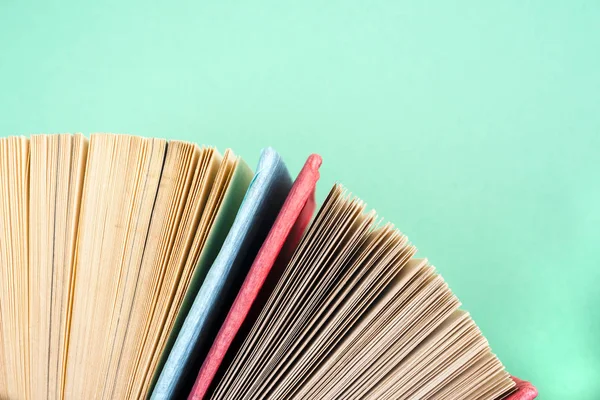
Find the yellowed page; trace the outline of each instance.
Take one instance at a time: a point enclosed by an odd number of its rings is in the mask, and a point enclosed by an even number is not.
[[[131,288],[139,270],[166,150],[166,141],[159,139],[148,139],[124,135],[96,134],[91,137],[83,192],[77,241],[75,285],[72,302],[72,310],[66,370],[65,399],[95,398],[102,394],[109,375],[109,355],[113,349],[115,333],[122,310],[129,308]]]
[[[62,392],[65,349],[66,329],[70,308],[68,302],[72,282],[74,250],[85,161],[87,153],[87,140],[81,135],[60,134],[62,135],[35,135],[31,137],[30,221],[30,244],[29,248],[30,260],[30,366],[30,396],[35,399],[59,399]]]
[[[29,386],[29,279],[28,242],[29,232],[28,220],[29,216],[29,167],[30,147],[29,140],[23,137],[0,138],[0,230],[2,237],[0,241],[0,309],[3,346],[4,368],[6,375],[6,397],[13,399],[30,399]]]
[[[196,171],[188,204],[182,215],[181,225],[173,243],[169,259],[165,263],[165,277],[162,281],[160,290],[156,293],[154,313],[149,326],[143,349],[139,354],[139,360],[131,377],[127,398],[137,398],[145,396],[149,389],[154,372],[158,364],[169,334],[183,298],[189,287],[189,278],[194,272],[216,215],[220,208],[223,197],[236,164],[234,154],[228,150],[223,157],[216,154],[207,159],[204,167],[199,166]]]
[[[211,394],[211,399],[256,398],[283,399],[414,399],[497,398],[511,392],[514,384],[468,314],[458,310],[460,304],[443,279],[425,259],[415,258],[415,248],[391,225],[380,226],[374,213],[367,213],[362,202],[335,185],[303,239],[249,333]]]
[[[149,323],[154,311],[155,298],[160,291],[160,283],[164,278],[165,269],[164,262],[168,259],[173,247],[172,243],[176,239],[181,220],[190,196],[190,188],[204,151],[194,144],[181,142],[170,142],[168,147],[154,210],[152,217],[148,239],[149,245],[144,253],[140,275],[135,290],[129,327],[125,333],[123,348],[117,360],[116,371],[119,378],[114,383],[110,391],[106,392],[105,398],[125,398],[125,392],[135,369],[136,361],[141,355],[144,339],[149,333]],[[199,204],[200,210],[203,205]]]

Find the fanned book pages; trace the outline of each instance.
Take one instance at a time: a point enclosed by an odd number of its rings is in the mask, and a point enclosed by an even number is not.
[[[312,154],[293,182],[282,157],[271,148],[264,149],[255,172],[235,153],[187,142],[113,134],[64,134],[0,138],[0,399],[443,399],[534,399],[538,391],[529,383],[509,376],[477,326],[433,266],[425,259],[416,257],[416,249],[395,227],[382,221],[340,185],[335,184],[318,212],[314,197],[322,158]]]
[[[511,394],[515,385],[468,314],[458,309],[460,303],[427,260],[414,258],[415,249],[400,232],[388,224],[380,225],[374,212],[365,212],[363,203],[335,185],[240,349],[210,398],[215,399],[289,399],[364,399],[495,399]]]
[[[200,288],[173,346],[168,352],[166,362],[160,371],[156,385],[153,389],[151,399],[160,399],[179,398],[189,393],[194,376],[228,310],[239,287],[290,190],[291,180],[286,167],[278,154],[273,149],[265,149],[262,154],[255,175],[237,214],[235,220],[219,253]]]

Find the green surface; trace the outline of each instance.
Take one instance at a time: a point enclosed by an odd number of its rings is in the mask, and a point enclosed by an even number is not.
[[[319,193],[321,201],[335,179],[345,184],[389,220],[394,221],[439,269],[469,309],[510,371],[537,384],[544,399],[600,399],[600,160],[600,2],[573,1],[423,2],[379,1],[215,1],[211,2],[143,1],[30,1],[4,0],[0,2],[0,131],[2,135],[70,131],[113,131],[191,140],[234,149],[254,166],[261,148],[270,144],[279,151],[295,174],[310,151],[324,156]]]

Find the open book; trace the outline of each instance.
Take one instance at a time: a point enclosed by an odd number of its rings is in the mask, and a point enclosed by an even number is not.
[[[214,148],[186,142],[114,134],[64,135],[0,138],[0,399],[340,399],[487,399],[535,397],[535,389],[510,377],[467,312],[433,266],[425,259],[416,256],[416,249],[398,229],[385,223],[340,185],[336,184],[316,214],[315,191],[321,159],[313,154],[295,180],[291,177],[282,158],[272,149],[264,150],[255,172],[230,150],[220,153]]]

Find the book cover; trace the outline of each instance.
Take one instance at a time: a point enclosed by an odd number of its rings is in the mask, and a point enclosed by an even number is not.
[[[291,188],[291,179],[283,160],[273,149],[267,148],[262,152],[255,175],[246,194],[232,226],[219,253],[207,274],[184,322],[159,376],[151,395],[151,399],[166,399],[180,396],[190,390],[200,365],[241,284]]]
[[[257,301],[262,288],[267,290],[260,294],[263,299],[268,295],[268,289],[263,286],[270,272],[276,275],[289,260],[310,220],[316,207],[315,198],[315,187],[320,175],[318,170],[322,161],[319,155],[311,155],[296,179],[292,188],[267,238],[261,248],[214,342],[205,360],[197,377],[189,399],[198,400],[203,398],[207,392],[213,379],[220,367],[235,338],[239,334],[243,324],[250,324],[249,316],[252,308],[260,308],[261,302]]]

